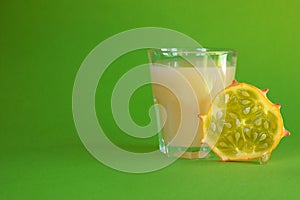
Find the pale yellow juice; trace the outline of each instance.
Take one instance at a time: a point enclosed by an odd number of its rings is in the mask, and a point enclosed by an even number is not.
[[[170,144],[176,147],[200,148],[202,135],[201,125],[201,121],[198,116],[200,114],[204,114],[208,111],[211,101],[219,91],[230,85],[234,78],[235,74],[235,67],[225,67],[227,68],[215,67],[198,68],[190,67],[178,67],[156,66],[151,66],[151,77],[153,82],[162,82],[166,85],[164,86],[157,84],[152,84],[153,94],[155,102],[163,106],[167,114],[167,118],[162,128],[162,137],[164,145],[168,146]],[[180,74],[188,82],[196,97],[196,101],[192,101],[190,96],[186,95],[188,88],[183,88],[187,85],[183,85],[176,74]],[[183,129],[180,129],[179,126],[182,120],[190,124]],[[181,109],[189,111],[188,115],[182,116]],[[170,91],[177,87],[176,95]],[[181,96],[180,101],[175,95]],[[176,140],[172,141],[176,134],[177,134]],[[194,135],[193,130],[196,130],[196,135]],[[194,137],[193,138],[191,143],[190,137]]]

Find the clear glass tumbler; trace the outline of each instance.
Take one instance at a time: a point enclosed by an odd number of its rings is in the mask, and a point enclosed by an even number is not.
[[[159,130],[159,145],[160,151],[170,156],[189,158],[204,158],[209,156],[210,148],[201,144],[202,134],[202,130],[201,121],[198,115],[205,114],[208,110],[211,102],[217,93],[222,90],[234,80],[236,67],[237,51],[233,50],[208,49],[204,48],[190,49],[165,48],[160,49],[152,49],[148,51],[150,63],[153,97],[156,110],[157,122]]]

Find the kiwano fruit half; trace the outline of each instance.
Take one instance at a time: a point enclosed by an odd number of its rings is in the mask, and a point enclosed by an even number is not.
[[[291,134],[284,128],[284,127],[279,104],[273,104],[266,96],[268,89],[261,90],[251,85],[244,83],[238,83],[237,81],[233,81],[233,83],[218,94],[215,97],[207,114],[199,116],[202,120],[203,136],[202,143],[209,145],[213,152],[219,156],[222,161],[247,160],[259,158],[261,163],[265,163],[269,160],[271,152],[276,148],[282,138]]]

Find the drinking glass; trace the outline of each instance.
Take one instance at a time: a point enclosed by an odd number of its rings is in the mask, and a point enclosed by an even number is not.
[[[202,123],[199,116],[207,113],[211,103],[216,94],[232,83],[234,79],[236,66],[237,54],[237,50],[197,48],[195,49],[165,48],[153,49],[148,50],[150,65],[153,97],[156,113],[158,127],[160,131],[158,134],[160,151],[169,156],[189,158],[205,158],[209,156],[210,148],[204,144],[200,144],[203,136],[202,129]]]

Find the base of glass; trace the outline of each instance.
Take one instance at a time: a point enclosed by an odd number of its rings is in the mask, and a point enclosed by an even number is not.
[[[166,145],[160,145],[160,151],[170,157],[178,157],[190,159],[205,158],[209,158],[211,149],[206,145],[205,146],[204,144],[199,147],[191,147],[187,148],[185,147],[181,147]]]

